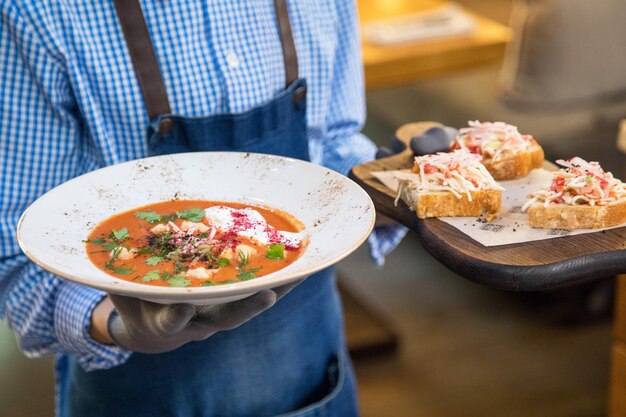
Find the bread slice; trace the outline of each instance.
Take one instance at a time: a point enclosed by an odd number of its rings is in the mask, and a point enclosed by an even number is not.
[[[484,216],[487,220],[491,220],[494,216],[498,214],[501,208],[501,201],[502,191],[492,189],[486,190],[470,191],[471,202],[464,193],[460,199],[452,193],[447,191],[422,193],[417,190],[410,182],[401,182],[399,189],[399,197],[417,212],[418,218],[422,219],[432,217],[445,217]]]
[[[498,160],[494,162],[490,159],[483,160],[483,164],[492,175],[496,181],[509,180],[526,176],[532,169],[539,168],[543,165],[544,159],[544,152],[542,147],[537,144],[531,148],[528,152],[520,152],[515,154],[508,158]]]
[[[531,227],[536,228],[581,229],[589,229],[609,227],[615,226],[626,222],[626,198],[612,204],[601,206],[579,205],[551,204],[546,207],[541,203],[532,204],[528,209],[529,223]]]

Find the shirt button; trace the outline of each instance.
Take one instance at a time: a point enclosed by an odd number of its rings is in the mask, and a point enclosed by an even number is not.
[[[236,53],[232,51],[228,51],[226,55],[226,60],[229,67],[234,69],[238,67],[240,63],[239,57]]]

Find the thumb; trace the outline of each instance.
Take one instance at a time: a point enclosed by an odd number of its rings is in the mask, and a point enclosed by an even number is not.
[[[192,318],[195,313],[195,307],[190,304],[182,304],[164,305],[131,297],[109,294],[109,297],[116,309],[115,316],[110,319],[109,326],[110,330],[117,333],[131,329],[149,329],[150,331],[167,334],[176,333],[182,330]]]
[[[228,330],[236,328],[272,306],[276,302],[277,296],[275,292],[271,290],[264,290],[247,298],[224,304],[199,307],[196,311],[196,318],[194,322],[203,326],[209,327],[215,330]]]
[[[165,306],[156,312],[155,323],[161,329],[163,333],[170,334],[175,334],[183,330],[189,323],[192,319],[195,313],[196,313],[195,306],[190,304],[174,304],[172,305]]]
[[[111,301],[115,307],[122,317],[134,317],[140,314],[142,300],[132,297],[125,296],[109,293],[108,296]]]
[[[279,287],[273,288],[273,290],[276,294],[278,300],[285,296],[287,294],[297,286],[302,283],[305,279],[301,279],[291,283],[283,285]]]

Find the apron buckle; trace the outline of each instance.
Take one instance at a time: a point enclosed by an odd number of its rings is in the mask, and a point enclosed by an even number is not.
[[[163,135],[167,134],[171,132],[174,126],[174,122],[172,118],[164,118],[159,122],[158,129],[158,133]]]
[[[306,92],[307,90],[305,86],[301,86],[297,88],[296,88],[293,94],[293,102],[297,104],[301,102],[306,96]]]

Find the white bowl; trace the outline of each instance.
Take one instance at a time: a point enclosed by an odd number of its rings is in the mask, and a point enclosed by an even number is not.
[[[276,287],[310,275],[337,262],[352,252],[364,242],[374,226],[375,212],[371,198],[357,185],[346,177],[326,168],[299,160],[263,154],[222,152],[200,152],[160,156],[136,160],[96,170],[62,184],[39,198],[23,214],[18,225],[17,236],[21,248],[30,259],[43,268],[67,280],[112,293],[130,296],[165,304],[172,303],[217,304],[242,298],[264,289]],[[92,264],[87,256],[84,242],[90,230],[98,223],[114,214],[152,203],[172,199],[194,199],[252,203],[286,211],[301,220],[310,236],[310,243],[299,259],[279,271],[248,281],[209,287],[180,288],[160,287],[125,281],[109,275]]]

